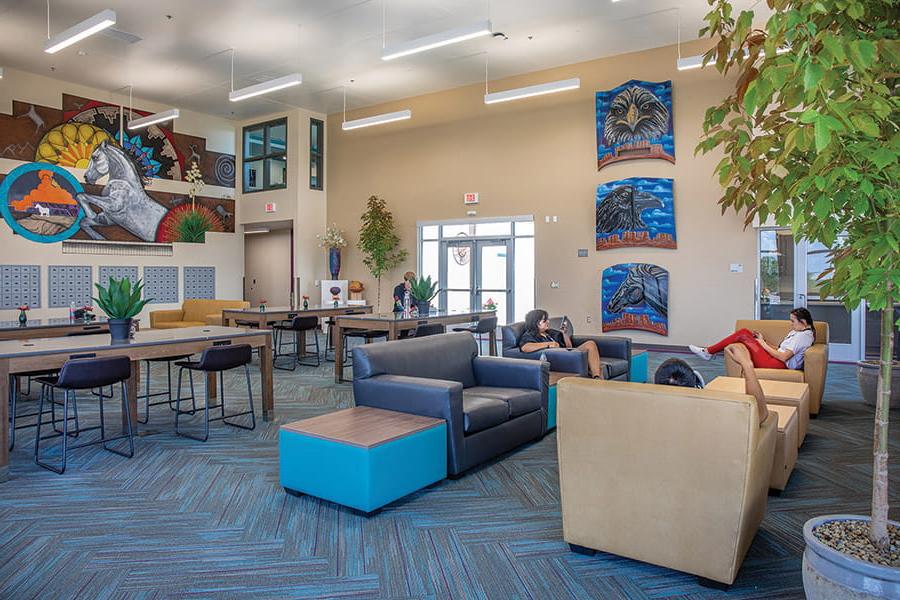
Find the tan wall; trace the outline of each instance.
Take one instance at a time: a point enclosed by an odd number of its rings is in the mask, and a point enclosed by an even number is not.
[[[600,331],[600,278],[604,267],[625,262],[651,262],[670,270],[669,337],[636,331],[623,333],[640,342],[663,344],[707,343],[733,330],[734,320],[753,315],[756,241],[753,232],[742,229],[742,219],[732,214],[721,216],[716,202],[721,190],[712,173],[719,156],[693,156],[705,108],[726,93],[730,84],[710,70],[677,72],[675,47],[670,47],[572,65],[491,83],[491,91],[580,76],[581,90],[489,106],[483,104],[483,85],[474,85],[355,111],[348,119],[407,108],[414,112],[410,121],[348,132],[340,130],[340,114],[329,119],[328,222],[334,221],[348,233],[352,245],[344,252],[345,277],[364,280],[374,299],[374,285],[355,247],[360,217],[370,194],[384,196],[397,221],[403,245],[410,250],[409,260],[386,279],[390,284],[416,265],[416,221],[464,218],[466,210],[461,200],[464,192],[481,192],[478,217],[534,214],[536,225],[536,304],[555,314],[568,313],[580,332]],[[657,81],[673,79],[674,124],[677,165],[658,160],[636,160],[611,165],[598,172],[596,165],[594,92],[619,85],[630,79]],[[674,178],[678,250],[646,249],[594,250],[594,197],[597,184],[633,176]],[[744,273],[729,273],[730,263],[743,263]],[[687,54],[700,52],[696,42],[683,48]],[[577,258],[578,248],[589,248],[588,258]],[[557,223],[545,223],[545,216],[558,215]],[[560,282],[559,289],[550,289],[552,279]]]
[[[261,300],[267,300],[270,306],[289,306],[291,287],[291,231],[287,229],[278,229],[267,233],[246,235],[244,243],[245,271],[245,298],[254,306],[259,305]]]

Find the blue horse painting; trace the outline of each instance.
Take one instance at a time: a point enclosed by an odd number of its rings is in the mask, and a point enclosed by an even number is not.
[[[598,170],[611,163],[630,159],[651,158],[662,159],[674,163],[675,157],[672,104],[672,81],[654,82],[631,80],[615,88],[596,92],[596,122]]]
[[[647,331],[661,335],[668,335],[668,291],[669,275],[668,271],[659,266],[642,263],[627,263],[612,266],[604,270],[602,276],[602,328],[603,332],[627,329]]]

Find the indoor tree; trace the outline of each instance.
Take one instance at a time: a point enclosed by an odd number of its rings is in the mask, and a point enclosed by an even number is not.
[[[900,298],[900,198],[898,192],[900,141],[900,96],[898,90],[900,47],[898,43],[897,0],[766,0],[772,13],[762,30],[754,28],[754,12],[745,10],[735,17],[730,0],[708,0],[712,9],[705,18],[707,25],[699,32],[717,43],[703,58],[723,74],[736,74],[735,90],[719,104],[705,111],[704,136],[696,150],[705,153],[717,149],[726,154],[715,168],[724,192],[719,200],[723,213],[730,208],[746,216],[745,225],[773,218],[778,225],[791,227],[795,238],[819,242],[832,249],[832,268],[823,274],[823,294],[839,298],[852,310],[864,299],[872,310],[881,310],[880,371],[874,433],[874,458],[871,541],[883,553],[888,546],[888,429],[893,331],[893,304]]]
[[[404,249],[398,249],[400,239],[396,232],[392,213],[387,209],[385,200],[374,195],[368,199],[367,208],[361,217],[362,223],[359,234],[358,247],[363,255],[363,262],[377,281],[377,304],[380,311],[381,289],[381,278],[383,274],[398,266],[406,259],[408,252]]]

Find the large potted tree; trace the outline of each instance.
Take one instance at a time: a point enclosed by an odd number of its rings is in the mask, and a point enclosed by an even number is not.
[[[362,223],[359,234],[358,247],[363,256],[363,262],[377,282],[377,307],[380,311],[381,293],[381,279],[383,275],[399,265],[406,259],[408,252],[404,249],[398,248],[400,241],[396,231],[392,213],[387,209],[385,200],[374,195],[368,199],[367,208],[361,217]]]
[[[698,152],[723,151],[725,155],[715,169],[724,190],[718,204],[746,215],[745,225],[772,218],[780,226],[790,226],[796,239],[813,240],[832,248],[832,268],[823,274],[823,294],[840,298],[850,310],[864,300],[870,310],[881,311],[880,369],[874,431],[874,459],[871,515],[832,515],[811,519],[805,524],[804,585],[808,598],[900,598],[900,528],[888,519],[888,432],[893,336],[893,305],[900,295],[900,205],[897,188],[900,177],[900,96],[898,92],[900,50],[895,0],[766,0],[772,12],[763,29],[754,29],[754,11],[744,11],[735,17],[730,0],[708,0],[712,8],[700,33],[716,41],[704,60],[722,73],[735,75],[735,92],[706,111]]]

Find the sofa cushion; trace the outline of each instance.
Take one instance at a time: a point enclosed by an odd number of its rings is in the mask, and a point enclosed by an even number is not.
[[[199,326],[206,326],[208,323],[201,321],[165,321],[156,323],[154,329],[168,329],[183,328]]]
[[[506,402],[500,399],[487,397],[471,393],[468,389],[463,391],[464,433],[468,435],[499,425],[509,420],[509,408]]]
[[[509,412],[509,418],[513,418],[541,409],[541,392],[537,390],[518,388],[492,387],[483,386],[478,386],[464,390],[464,399],[467,395],[498,399],[507,403]]]
[[[472,363],[479,350],[472,334],[460,332],[355,346],[353,350],[353,369],[354,379],[362,379],[383,374],[389,374],[459,382],[466,388],[474,386],[475,380]]]
[[[608,358],[601,357],[601,364],[604,368],[605,376],[606,379],[613,379],[623,375],[628,371],[629,365],[629,361],[624,359]]]

